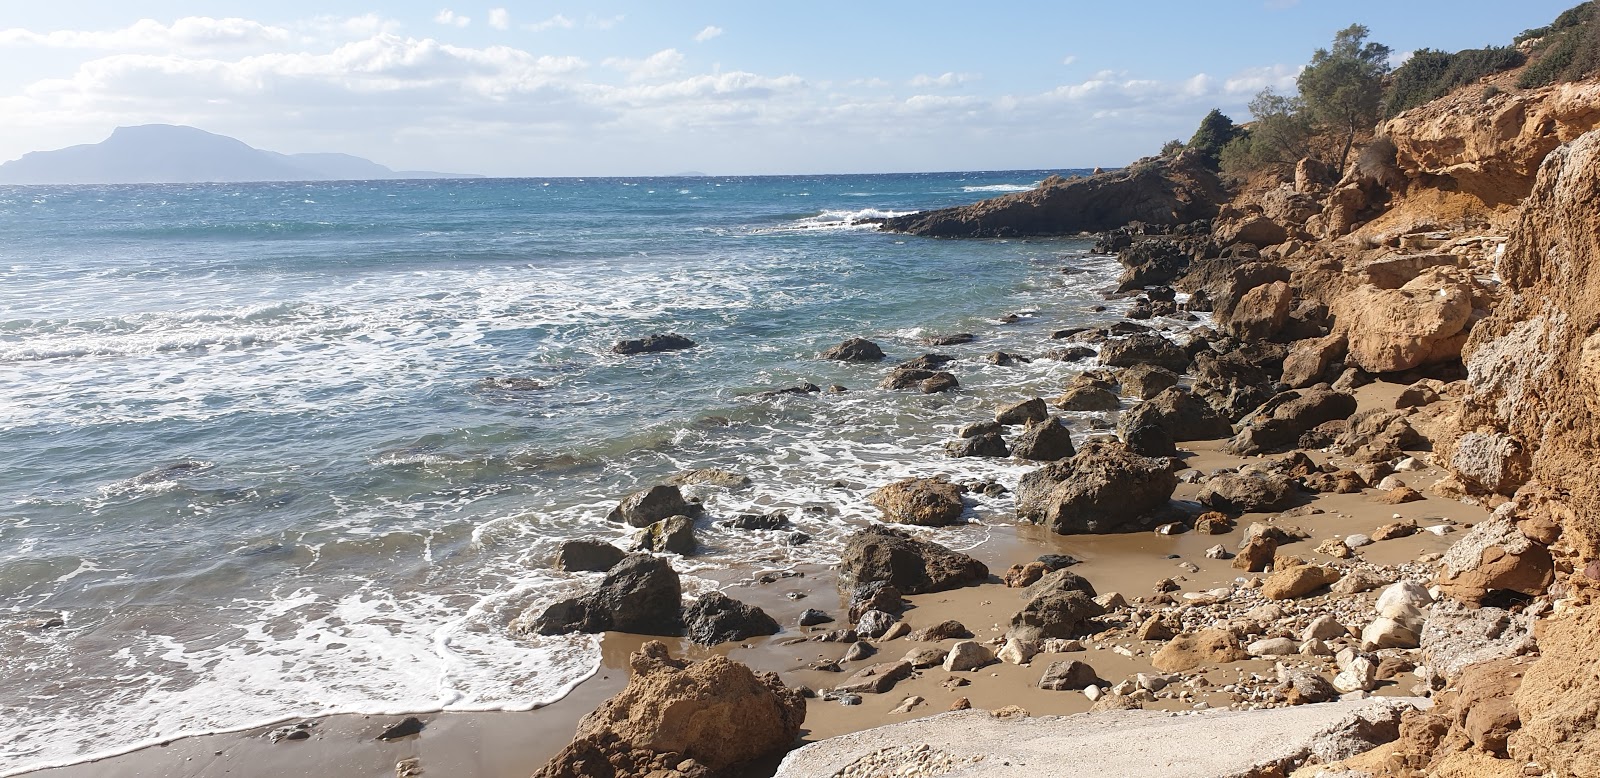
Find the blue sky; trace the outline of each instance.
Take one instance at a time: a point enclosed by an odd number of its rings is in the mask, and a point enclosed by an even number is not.
[[[0,5],[0,160],[34,150],[101,140],[117,125],[160,122],[190,124],[280,152],[340,151],[367,156],[394,167],[506,175],[644,175],[696,170],[717,174],[1052,168],[1122,165],[1174,137],[1186,138],[1205,111],[1217,106],[1243,122],[1248,99],[1265,85],[1291,89],[1296,68],[1343,26],[1359,21],[1399,53],[1425,47],[1453,50],[1507,42],[1517,31],[1544,24],[1575,2],[1249,0],[1013,3],[500,2],[185,1],[18,3]]]

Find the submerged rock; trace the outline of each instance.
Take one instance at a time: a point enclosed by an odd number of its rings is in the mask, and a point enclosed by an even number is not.
[[[644,338],[618,341],[611,349],[613,353],[621,355],[634,355],[648,353],[656,353],[693,348],[697,345],[694,341],[684,336],[674,333],[650,335]]]
[[[885,359],[885,354],[876,343],[862,338],[851,338],[822,353],[821,358],[832,360],[854,362],[876,362]]]
[[[635,554],[629,556],[608,571],[597,588],[579,597],[562,601],[550,606],[523,630],[543,635],[616,631],[650,635],[675,636],[682,634],[683,626],[680,616],[681,585],[677,573],[666,560],[646,554]]]

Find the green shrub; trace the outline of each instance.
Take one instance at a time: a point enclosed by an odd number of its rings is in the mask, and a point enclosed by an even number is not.
[[[1429,49],[1418,50],[1399,68],[1393,73],[1385,100],[1385,113],[1390,116],[1436,99],[1463,85],[1474,83],[1485,76],[1519,67],[1527,60],[1522,53],[1511,47],[1490,47],[1465,50],[1453,54]]]
[[[1172,139],[1164,143],[1158,155],[1164,158],[1173,157],[1184,150],[1184,144],[1176,139]]]
[[[1538,58],[1520,75],[1517,85],[1521,88],[1534,88],[1560,82],[1578,80],[1600,71],[1600,14],[1594,2],[1587,2],[1563,12],[1550,26],[1525,32],[1518,40],[1542,38],[1536,49]]]
[[[1226,145],[1240,134],[1240,130],[1229,117],[1225,115],[1218,109],[1212,109],[1202,120],[1186,147],[1200,155],[1214,168],[1220,164],[1220,152]]]
[[[1491,84],[1485,88],[1482,94],[1482,100],[1486,102],[1496,96],[1500,95],[1502,91],[1499,87]]]

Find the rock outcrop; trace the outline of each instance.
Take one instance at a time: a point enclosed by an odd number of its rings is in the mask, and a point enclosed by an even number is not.
[[[933,237],[1011,237],[1061,235],[1111,230],[1135,221],[1158,225],[1174,225],[1212,217],[1221,198],[1221,186],[1215,174],[1194,154],[1181,154],[1171,158],[1141,160],[1126,168],[1085,178],[1063,179],[1053,175],[1034,189],[965,206],[923,212],[887,219],[881,224],[883,230]]]
[[[786,687],[775,673],[756,673],[744,665],[717,655],[695,663],[670,658],[665,644],[651,640],[629,658],[632,675],[625,689],[582,719],[572,742],[538,772],[533,778],[589,778],[679,774],[689,778],[706,778],[729,774],[754,761],[786,751],[796,743],[807,710],[801,691]]]
[[[1146,529],[1158,522],[1178,482],[1167,460],[1140,456],[1119,443],[1095,442],[1087,444],[1070,459],[1054,463],[1025,474],[1018,483],[1017,510],[1019,518],[1045,524],[1058,534],[1075,534],[1130,532]]]

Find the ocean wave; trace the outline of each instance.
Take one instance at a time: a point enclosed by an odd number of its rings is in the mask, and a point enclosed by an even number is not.
[[[877,220],[897,217],[914,213],[913,211],[899,211],[874,208],[865,208],[856,210],[836,209],[824,210],[815,215],[798,219],[783,225],[759,229],[755,232],[768,234],[781,233],[795,233],[811,231],[834,231],[875,228]]]
[[[970,186],[963,186],[961,191],[970,193],[981,192],[1001,192],[999,193],[1029,191],[1037,188],[1037,183],[1025,185],[1011,184],[1001,184]]]

